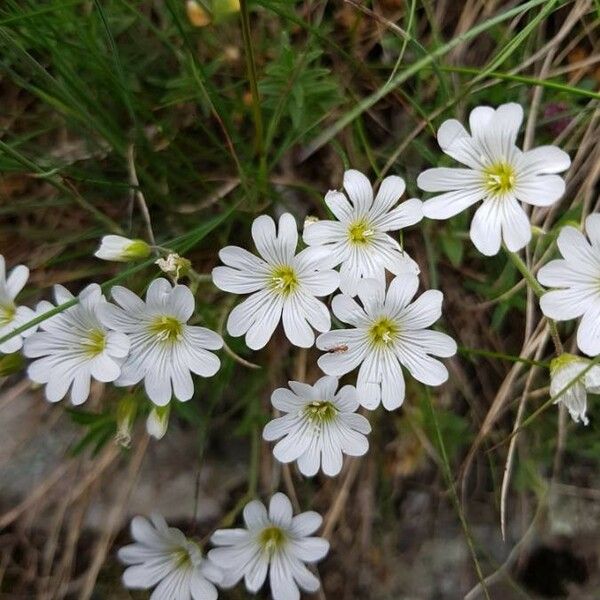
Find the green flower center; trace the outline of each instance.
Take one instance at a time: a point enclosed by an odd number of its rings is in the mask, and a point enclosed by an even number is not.
[[[276,526],[271,526],[262,530],[259,536],[259,542],[265,551],[271,554],[281,548],[286,539],[285,534],[282,529]]]
[[[0,326],[7,325],[12,322],[16,314],[16,306],[9,304],[4,305],[0,305]]]
[[[513,166],[505,162],[501,162],[490,165],[484,169],[484,180],[485,186],[488,192],[493,195],[503,195],[514,190],[516,182],[516,175]]]
[[[176,317],[165,315],[163,315],[158,317],[151,323],[149,328],[151,333],[155,335],[160,340],[167,343],[173,343],[181,339],[183,331],[183,324]]]
[[[192,562],[188,549],[181,547],[183,548],[178,548],[173,552],[172,556],[175,563],[176,570],[186,566],[191,566]]]
[[[88,333],[88,337],[82,344],[87,355],[91,357],[97,356],[105,350],[106,346],[106,333],[100,329],[91,329]]]
[[[298,288],[299,282],[296,273],[293,268],[284,265],[274,268],[271,274],[270,282],[273,289],[286,296],[287,296],[294,292]]]
[[[368,330],[369,337],[372,344],[380,346],[382,345],[386,346],[393,342],[399,331],[397,323],[386,317],[383,317],[374,322]]]
[[[321,424],[330,422],[334,419],[338,412],[338,410],[330,401],[313,401],[304,408],[304,414],[310,421],[316,424]]]
[[[361,220],[353,223],[349,226],[348,231],[348,237],[350,242],[356,244],[361,245],[365,245],[369,242],[371,237],[373,236],[374,232],[366,221]]]

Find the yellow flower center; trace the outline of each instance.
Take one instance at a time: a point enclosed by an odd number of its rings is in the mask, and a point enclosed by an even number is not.
[[[314,423],[320,424],[332,421],[338,413],[338,409],[329,401],[313,401],[304,408],[304,413],[309,420]]]
[[[14,318],[16,314],[16,307],[13,305],[8,304],[4,305],[0,305],[0,326],[8,325]]]
[[[374,232],[366,221],[362,220],[353,223],[349,226],[348,231],[348,237],[350,242],[359,245],[366,245],[370,241],[370,237],[373,237]]]
[[[490,165],[484,169],[484,180],[485,186],[488,192],[493,195],[503,195],[514,190],[516,182],[516,175],[513,166],[505,162],[501,162]]]
[[[99,329],[91,329],[88,333],[88,337],[82,344],[87,355],[91,357],[96,356],[104,351],[106,347],[106,333]]]
[[[296,273],[290,266],[283,265],[273,269],[270,279],[270,282],[273,289],[287,296],[294,292],[297,288],[299,283]]]
[[[373,345],[384,345],[386,346],[393,342],[399,331],[397,323],[385,317],[379,319],[371,325],[368,332],[370,340]]]
[[[167,343],[173,343],[181,339],[183,330],[183,324],[176,317],[165,315],[163,315],[156,318],[150,325],[150,332],[155,335],[160,340]]]
[[[259,538],[259,542],[265,551],[271,554],[281,548],[285,541],[286,537],[282,529],[276,526],[269,526],[261,531]]]

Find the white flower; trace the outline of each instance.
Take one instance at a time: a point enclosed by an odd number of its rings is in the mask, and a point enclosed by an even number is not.
[[[144,240],[138,239],[131,239],[118,235],[107,235],[102,238],[100,246],[94,255],[98,258],[109,261],[126,262],[133,260],[147,258],[151,252],[151,248]]]
[[[576,422],[581,421],[586,426],[589,422],[586,414],[587,408],[587,393],[590,392],[595,394],[600,393],[600,366],[595,365],[588,369],[591,363],[590,360],[569,354],[563,354],[551,361],[551,375],[550,394],[551,398],[557,397],[555,403],[562,402],[567,408],[572,418]],[[574,380],[581,376],[582,372],[587,369],[589,370],[580,379],[559,396],[560,392]]]
[[[374,200],[372,187],[367,177],[355,169],[344,172],[343,184],[349,199],[340,191],[329,191],[324,200],[338,221],[322,220],[304,228],[303,240],[310,246],[322,247],[328,251],[326,265],[334,267],[340,264],[340,288],[342,292],[351,296],[356,296],[360,277],[367,277],[385,281],[385,268],[396,275],[409,273],[418,275],[419,267],[387,232],[396,231],[419,222],[423,216],[421,200],[410,199],[396,206],[405,189],[405,181],[396,175],[383,179]]]
[[[146,393],[155,404],[162,406],[168,404],[173,394],[180,401],[188,401],[193,395],[194,387],[190,371],[205,378],[214,375],[220,367],[220,359],[207,350],[216,350],[222,348],[222,338],[208,328],[186,325],[195,310],[194,296],[187,286],[179,285],[172,286],[165,278],[158,278],[151,283],[148,289],[145,302],[128,289],[117,285],[111,289],[111,296],[120,307],[107,303],[102,310],[104,320],[114,329],[126,333],[131,341],[131,349],[128,357],[122,367],[121,375],[114,384],[121,386],[132,386],[143,379]]]
[[[239,294],[251,294],[249,298],[234,308],[228,317],[227,328],[230,335],[237,337],[245,334],[245,340],[248,347],[255,350],[265,347],[278,324],[282,319],[285,333],[293,345],[310,348],[314,343],[314,333],[312,327],[320,332],[329,331],[331,324],[330,315],[326,306],[315,297],[330,295],[339,286],[339,274],[332,270],[320,270],[323,252],[306,249],[296,255],[298,235],[295,219],[288,212],[280,217],[278,235],[272,218],[265,215],[257,217],[252,224],[252,236],[261,259],[240,247],[228,246],[219,251],[219,257],[227,266],[216,267],[212,273],[214,284],[224,291]]]
[[[329,544],[325,539],[311,536],[321,525],[322,519],[318,513],[311,511],[294,516],[289,498],[281,493],[276,493],[271,498],[268,515],[263,504],[256,499],[245,506],[243,513],[246,528],[217,530],[210,539],[213,544],[222,547],[209,550],[208,557],[223,569],[224,578],[221,584],[224,588],[233,586],[243,577],[248,591],[255,593],[261,588],[269,572],[271,593],[274,600],[298,600],[300,596],[299,588],[307,592],[316,592],[320,585],[319,580],[303,563],[314,563],[325,557],[329,549]]]
[[[38,359],[31,363],[28,369],[28,376],[37,383],[46,384],[45,393],[47,400],[51,402],[61,401],[71,387],[70,398],[74,405],[82,404],[89,396],[91,378],[104,382],[114,382],[121,373],[121,365],[129,350],[129,340],[125,334],[109,330],[101,317],[101,308],[107,304],[99,286],[91,283],[79,293],[77,304],[51,317],[40,324],[40,329],[24,341],[24,356]],[[55,285],[54,292],[57,305],[72,301],[75,297],[63,286]],[[37,312],[46,312],[54,307],[50,302],[41,302]]]
[[[314,476],[322,465],[323,473],[332,476],[337,475],[342,468],[343,454],[354,456],[362,456],[368,451],[368,442],[366,436],[372,430],[367,418],[355,413],[359,406],[354,386],[346,385],[336,394],[339,380],[334,377],[326,376],[321,378],[312,386],[305,383],[293,381],[288,382],[291,389],[283,388],[275,389],[270,400],[275,408],[287,414],[268,423],[263,430],[263,438],[269,442],[284,438],[276,444],[273,450],[274,457],[285,464],[298,460],[298,468],[305,476]]]
[[[357,382],[357,394],[359,402],[367,409],[375,409],[381,401],[387,410],[392,410],[402,405],[405,394],[405,384],[401,366],[405,367],[416,380],[428,385],[440,385],[448,379],[448,372],[443,364],[430,356],[448,357],[454,355],[457,349],[455,341],[444,333],[426,329],[440,318],[443,294],[436,290],[426,291],[411,304],[418,287],[418,278],[414,276],[405,276],[392,279],[386,294],[385,284],[376,280],[366,279],[361,282],[358,295],[362,303],[362,307],[348,295],[337,295],[332,302],[333,313],[342,321],[350,324],[355,328],[330,331],[321,335],[317,338],[317,347],[328,352],[319,358],[318,363],[321,369],[329,375],[340,376],[360,366]]]
[[[35,317],[35,313],[30,308],[16,305],[14,301],[16,297],[26,284],[29,274],[28,268],[22,264],[13,268],[8,276],[6,275],[5,258],[0,254],[0,338],[9,334]],[[0,344],[0,353],[8,354],[18,351],[22,346],[24,337],[31,335],[37,329],[33,327]]]
[[[562,178],[553,174],[565,171],[570,165],[570,158],[565,152],[554,146],[543,146],[523,152],[516,145],[516,140],[523,118],[523,109],[519,104],[509,103],[495,109],[482,105],[471,111],[469,118],[471,134],[455,119],[445,120],[438,132],[438,142],[443,152],[469,168],[432,168],[420,174],[417,181],[418,187],[429,192],[446,192],[424,202],[423,211],[425,216],[432,219],[447,219],[456,215],[482,199],[483,203],[476,211],[471,224],[470,237],[479,251],[488,256],[497,254],[503,240],[508,250],[515,252],[526,246],[532,237],[529,219],[519,202],[545,207],[557,201],[565,192],[565,184]]]
[[[543,295],[540,300],[541,309],[546,316],[559,321],[572,319],[582,316],[577,333],[577,344],[580,350],[591,357],[600,354],[600,213],[587,216],[585,224],[589,242],[583,233],[571,226],[563,227],[557,239],[558,247],[563,258],[551,261],[539,270],[538,279],[542,285],[558,288]]]
[[[118,557],[124,564],[131,565],[123,573],[123,583],[127,588],[138,589],[148,589],[156,586],[149,600],[217,600],[218,593],[214,583],[221,583],[222,571],[208,559],[204,558],[200,549],[196,543],[189,539],[178,529],[169,527],[162,516],[153,514],[150,521],[140,516],[134,517],[131,523],[131,534],[136,543],[125,546],[118,551]]]

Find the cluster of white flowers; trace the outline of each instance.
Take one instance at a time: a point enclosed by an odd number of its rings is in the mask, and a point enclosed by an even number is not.
[[[236,246],[227,246],[218,253],[223,265],[213,268],[212,279],[219,290],[249,296],[231,310],[225,327],[232,337],[244,336],[247,347],[257,351],[268,344],[281,321],[286,338],[295,346],[323,350],[316,364],[324,373],[313,385],[295,380],[271,393],[275,417],[264,427],[263,439],[275,443],[272,454],[282,463],[296,462],[303,476],[340,474],[344,457],[365,455],[371,426],[363,411],[399,408],[406,397],[405,371],[424,385],[439,386],[449,378],[447,367],[437,359],[454,356],[458,347],[452,337],[431,328],[442,315],[443,293],[428,289],[415,298],[419,287],[419,267],[392,234],[428,218],[446,220],[482,200],[471,222],[470,235],[475,247],[487,257],[498,253],[503,243],[510,253],[525,248],[532,236],[528,214],[520,203],[547,208],[563,195],[566,182],[557,174],[569,168],[570,157],[554,145],[523,151],[516,145],[524,110],[513,102],[496,108],[477,107],[469,115],[470,134],[456,119],[445,120],[437,134],[442,151],[468,168],[435,167],[418,175],[417,186],[436,195],[423,202],[417,199],[400,200],[407,186],[398,175],[383,179],[375,195],[369,179],[355,169],[344,172],[343,191],[329,191],[323,199],[332,216],[331,220],[306,219],[301,239],[295,218],[287,212],[276,221],[264,214],[255,219],[250,230],[257,254]],[[124,287],[113,286],[108,301],[97,284],[90,284],[75,297],[60,285],[54,287],[56,306],[44,301],[34,310],[14,304],[28,278],[28,269],[20,264],[6,277],[4,258],[0,257],[0,353],[20,351],[29,358],[28,377],[45,386],[46,399],[54,403],[69,394],[73,405],[87,400],[92,379],[128,388],[141,383],[152,404],[146,427],[158,439],[166,433],[171,399],[189,400],[195,391],[191,374],[212,377],[221,365],[214,352],[224,345],[221,336],[206,328],[188,324],[196,309],[191,288],[159,277],[148,286],[145,301]],[[321,517],[312,511],[293,517],[289,499],[279,492],[272,497],[268,511],[257,499],[244,508],[245,529],[217,530],[211,538],[214,547],[205,559],[199,547],[159,517],[133,519],[132,534],[137,543],[122,549],[119,557],[129,565],[123,580],[128,587],[156,587],[151,599],[208,600],[217,598],[217,586],[231,587],[243,578],[248,590],[256,593],[268,575],[274,600],[297,600],[300,589],[312,592],[320,586],[317,577],[304,565],[325,557],[329,543],[311,535],[320,525]],[[546,264],[538,273],[539,282],[554,289],[541,296],[541,309],[548,318],[566,320],[582,317],[577,334],[578,349],[590,357],[600,356],[600,214],[587,216],[586,236],[574,226],[563,227],[556,241],[563,258]],[[574,420],[586,423],[586,393],[600,391],[600,367],[592,360],[565,354],[552,362],[550,395],[567,406]],[[143,241],[107,235],[95,255],[103,260],[126,261],[150,257],[153,248]],[[194,273],[188,260],[172,252],[155,263],[174,280]],[[338,378],[356,370],[355,384],[341,386]],[[332,319],[328,305],[343,327],[331,331]]]
[[[168,527],[161,515],[152,515],[150,522],[142,517],[135,517],[131,524],[131,534],[136,543],[121,548],[118,554],[121,561],[129,565],[123,576],[124,586],[134,589],[147,589],[155,587],[150,600],[214,600],[218,597],[217,586],[225,589],[233,587],[243,578],[248,591],[255,593],[262,587],[268,575],[273,600],[299,600],[300,591],[316,592],[320,585],[318,577],[307,568],[306,564],[314,564],[326,556],[329,549],[328,540],[311,535],[321,526],[322,518],[317,512],[309,511],[293,516],[292,506],[287,496],[277,492],[271,498],[268,511],[260,501],[254,500],[245,505],[243,512],[245,528],[216,530],[210,539],[215,548],[204,557],[198,544],[184,536],[180,530]]]

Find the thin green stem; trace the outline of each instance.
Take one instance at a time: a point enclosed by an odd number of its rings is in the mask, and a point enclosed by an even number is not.
[[[450,491],[450,495],[461,524],[474,564],[477,576],[484,594],[487,600],[491,600],[487,588],[485,580],[477,555],[475,545],[456,490],[448,457],[442,434],[437,421],[428,386],[423,386],[425,391],[424,395],[426,399],[426,407],[434,427],[438,447],[441,457],[443,473]]]
[[[252,102],[253,116],[255,128],[255,146],[259,161],[259,189],[264,193],[267,177],[267,166],[265,150],[264,128],[258,86],[258,80],[255,60],[250,28],[249,14],[247,0],[240,0],[240,11],[243,41],[248,73],[248,76],[252,98]]]

